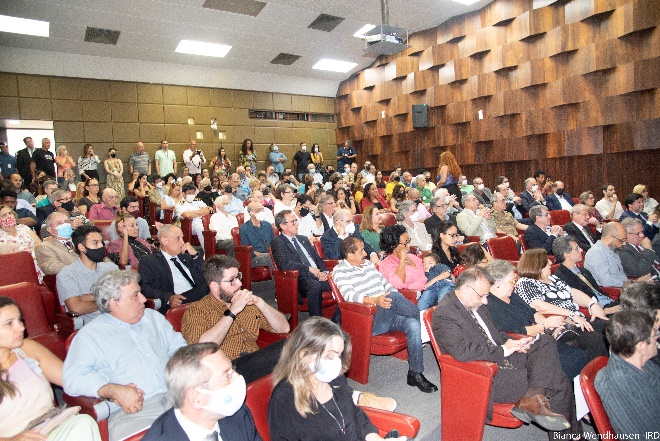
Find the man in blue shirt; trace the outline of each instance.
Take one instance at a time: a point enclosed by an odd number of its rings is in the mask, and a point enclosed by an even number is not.
[[[337,160],[337,170],[343,170],[345,165],[351,165],[355,158],[357,158],[357,153],[351,145],[350,140],[346,140],[343,147],[338,149]]]
[[[247,207],[247,211],[251,219],[245,221],[239,228],[240,238],[241,245],[249,245],[253,247],[252,254],[252,267],[261,266],[268,266],[273,268],[269,250],[270,243],[274,237],[273,229],[271,224],[265,221],[264,215],[265,213],[263,204],[256,202],[251,202]]]
[[[3,178],[5,178],[12,174],[17,172],[17,160],[15,156],[9,154],[9,148],[6,142],[0,142],[0,171]]]
[[[167,400],[167,387],[164,377],[165,367],[172,354],[186,343],[181,334],[175,331],[163,315],[152,309],[145,309],[146,299],[141,292],[138,273],[133,271],[111,271],[100,278],[91,290],[101,315],[80,330],[73,340],[63,368],[63,381],[65,393],[75,396],[92,396],[107,399],[110,412],[108,420],[109,440],[118,440],[149,427],[155,419],[169,408]]]

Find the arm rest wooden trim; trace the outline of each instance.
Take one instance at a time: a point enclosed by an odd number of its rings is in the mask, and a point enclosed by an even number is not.
[[[365,407],[361,407],[367,415],[371,421],[379,430],[383,435],[393,429],[398,430],[400,436],[405,436],[412,439],[418,434],[420,427],[420,422],[416,417],[395,412],[391,412]]]

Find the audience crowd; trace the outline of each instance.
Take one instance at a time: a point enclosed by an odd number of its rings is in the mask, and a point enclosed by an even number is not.
[[[489,402],[516,402],[512,413],[524,422],[533,421],[551,433],[581,434],[572,382],[589,360],[609,355],[611,360],[595,382],[616,431],[640,431],[660,415],[659,397],[642,394],[660,385],[656,343],[660,321],[658,286],[660,263],[659,205],[642,183],[620,199],[613,184],[605,183],[600,190],[569,189],[540,170],[517,185],[503,175],[490,184],[478,176],[469,181],[450,152],[441,153],[437,173],[397,168],[386,176],[369,160],[360,169],[350,140],[337,150],[337,169],[325,162],[318,145],[301,142],[291,161],[273,144],[263,159],[249,138],[243,142],[238,160],[233,164],[222,147],[210,161],[192,140],[183,154],[179,175],[176,154],[165,139],[152,159],[140,141],[127,163],[132,181],[124,185],[124,165],[112,147],[104,160],[105,186],[100,187],[99,158],[88,143],[76,162],[63,144],[52,154],[47,138],[37,150],[31,138],[24,138],[25,147],[14,156],[1,144],[0,254],[30,252],[39,279],[53,277],[62,311],[83,320],[63,365],[43,346],[0,343],[0,351],[10,355],[0,366],[0,409],[22,388],[9,368],[23,363],[36,372],[43,363],[41,381],[62,384],[67,394],[100,397],[110,401],[110,440],[120,439],[152,425],[144,439],[181,439],[176,432],[200,439],[215,432],[240,434],[237,439],[260,439],[245,401],[245,385],[274,372],[274,392],[269,411],[272,435],[285,436],[302,417],[301,432],[336,422],[342,434],[347,429],[344,412],[361,439],[381,439],[357,404],[393,411],[397,404],[389,398],[353,391],[342,376],[350,364],[351,344],[341,328],[340,307],[327,320],[314,318],[291,330],[288,316],[243,287],[241,264],[234,258],[239,246],[250,246],[249,267],[296,271],[299,304],[305,302],[311,316],[323,316],[332,285],[342,301],[375,305],[372,335],[401,330],[406,334],[408,354],[407,384],[429,394],[439,389],[423,376],[423,344],[435,337],[443,351],[460,361],[487,360],[499,364]],[[489,244],[500,237],[509,237],[518,259],[500,261]],[[18,306],[0,298],[0,318],[20,323]],[[179,334],[165,318],[167,311],[185,304]],[[422,323],[423,311],[437,305],[431,336]],[[649,414],[622,419],[622,408],[640,406]],[[4,432],[22,434],[29,422],[19,419]],[[265,347],[258,344],[263,332],[277,336]],[[75,430],[88,431],[89,420],[79,419]],[[322,406],[328,413],[306,420]],[[625,297],[648,296],[643,300],[624,302]],[[144,307],[147,299],[154,300],[157,310]],[[508,336],[506,331],[526,335],[519,339]],[[640,392],[622,397],[624,388]],[[262,159],[269,165],[258,171]]]

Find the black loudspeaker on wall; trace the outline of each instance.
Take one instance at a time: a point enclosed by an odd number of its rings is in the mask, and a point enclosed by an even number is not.
[[[413,128],[422,128],[429,127],[429,109],[427,104],[416,104],[412,106],[412,122]]]

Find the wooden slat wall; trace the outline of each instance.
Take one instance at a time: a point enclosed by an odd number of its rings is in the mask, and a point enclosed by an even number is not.
[[[479,174],[492,188],[498,175],[507,174],[515,189],[521,189],[523,180],[537,169],[544,169],[551,177],[565,181],[567,190],[574,196],[587,189],[597,191],[604,182],[614,182],[622,195],[630,192],[635,184],[644,183],[650,186],[652,196],[660,196],[657,180],[660,155],[660,7],[657,0],[496,0],[479,11],[454,18],[438,27],[414,34],[410,39],[411,48],[394,56],[378,58],[371,67],[342,82],[335,101],[337,144],[350,138],[357,148],[360,161],[371,160],[381,169],[390,170],[397,165],[410,169],[423,168],[436,169],[441,151],[451,150],[470,179]],[[412,104],[429,104],[430,128],[412,129]],[[478,110],[483,110],[484,119],[478,120]]]

